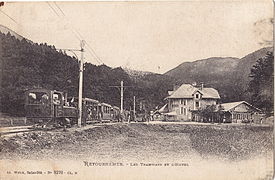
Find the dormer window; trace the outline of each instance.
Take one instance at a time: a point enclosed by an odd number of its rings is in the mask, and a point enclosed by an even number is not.
[[[196,99],[199,99],[199,94],[195,94]]]

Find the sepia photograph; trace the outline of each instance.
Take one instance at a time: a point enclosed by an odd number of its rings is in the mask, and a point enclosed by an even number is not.
[[[272,0],[213,0],[153,1],[135,0],[133,1],[78,1],[0,2],[0,180],[35,180],[39,179],[70,180],[183,180],[272,180],[274,176],[274,51],[274,6]]]

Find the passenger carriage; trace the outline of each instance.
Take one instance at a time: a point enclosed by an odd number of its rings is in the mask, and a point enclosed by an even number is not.
[[[26,92],[26,100],[25,104],[26,116],[27,120],[39,125],[46,126],[50,125],[57,126],[63,126],[69,123],[71,125],[77,124],[77,120],[79,116],[78,107],[78,98],[72,97],[67,99],[67,94],[59,91],[43,89],[33,89]],[[105,120],[112,121],[116,119],[120,111],[118,107],[105,103],[101,103],[97,100],[89,98],[83,98],[82,103],[82,117],[81,124],[85,125],[87,123],[97,122],[99,121],[101,122]]]

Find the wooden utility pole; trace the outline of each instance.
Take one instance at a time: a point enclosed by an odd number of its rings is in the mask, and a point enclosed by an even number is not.
[[[81,127],[82,113],[82,103],[83,87],[83,67],[84,51],[84,46],[85,44],[83,39],[80,44],[81,50],[80,49],[81,53],[80,65],[79,70],[79,89],[78,106],[78,110],[79,114],[78,119],[78,127]]]
[[[123,113],[123,81],[121,81],[121,113]]]
[[[133,98],[133,119],[135,122],[136,118],[136,110],[135,103],[136,99],[135,101],[135,95]]]
[[[120,102],[120,113],[122,114],[124,111],[124,92],[125,88],[132,87],[134,86],[125,86],[123,81],[121,81],[120,86],[108,86],[111,87],[115,87],[119,89],[120,89],[120,97],[121,95]]]
[[[85,42],[86,41],[82,40],[80,42],[80,50],[78,49],[61,49],[59,50],[69,51],[73,53],[77,59],[78,59],[77,55],[73,52],[75,51],[79,51],[81,52],[81,56],[79,70],[79,88],[78,105],[78,113],[79,111],[78,118],[78,122],[77,120],[78,127],[81,127],[82,111],[82,102],[83,86],[83,68],[84,54],[84,50]]]

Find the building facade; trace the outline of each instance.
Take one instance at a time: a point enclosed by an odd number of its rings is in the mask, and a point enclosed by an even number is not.
[[[213,88],[207,88],[203,87],[203,83],[200,87],[193,85],[187,84],[183,84],[179,87],[174,89],[174,91],[170,91],[168,92],[169,96],[165,98],[167,100],[168,108],[168,113],[165,114],[171,119],[182,121],[189,121],[194,120],[196,121],[197,116],[195,115],[197,110],[205,108],[207,106],[212,105],[216,105],[220,99],[220,98],[219,94],[217,90]]]
[[[220,104],[223,109],[222,111],[224,112],[225,116],[226,117],[224,117],[227,122],[238,123],[244,122],[248,122],[261,123],[262,116],[261,114],[261,110],[244,101],[241,101],[237,102],[233,102]]]

